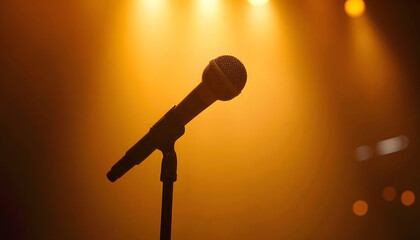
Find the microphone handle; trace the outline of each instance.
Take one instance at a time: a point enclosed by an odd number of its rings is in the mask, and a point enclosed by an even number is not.
[[[134,166],[139,164],[145,159],[156,149],[156,145],[154,140],[150,131],[142,138],[131,148],[126,152],[125,156],[118,161],[111,169],[107,174],[108,179],[112,182],[114,182],[123,175],[130,170]]]

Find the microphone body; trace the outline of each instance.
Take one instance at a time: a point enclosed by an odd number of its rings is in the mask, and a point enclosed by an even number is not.
[[[148,133],[126,152],[125,156],[116,163],[107,174],[108,179],[113,183],[133,167],[139,164],[157,149],[163,149],[162,143],[166,141],[174,141],[184,134],[184,126],[196,116],[217,100],[229,100],[238,95],[246,83],[246,71],[244,66],[239,60],[232,56],[224,55],[210,61],[209,65],[203,70],[202,82],[187,95],[177,106],[173,106],[151,129]]]

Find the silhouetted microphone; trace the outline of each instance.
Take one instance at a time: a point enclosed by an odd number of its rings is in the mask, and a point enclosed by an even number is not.
[[[132,147],[128,150],[123,158],[114,165],[107,175],[108,179],[113,182],[123,175],[134,166],[139,164],[155,150],[158,148],[157,143],[157,139],[176,133],[171,133],[171,126],[179,125],[184,126],[196,116],[210,105],[217,100],[227,101],[237,96],[244,87],[247,79],[247,75],[245,67],[237,58],[227,55],[223,55],[211,60],[204,70],[202,76],[202,82],[176,106],[175,106],[151,128],[149,132]]]

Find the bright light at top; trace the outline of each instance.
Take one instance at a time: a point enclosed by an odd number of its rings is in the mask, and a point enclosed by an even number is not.
[[[347,0],[345,3],[345,10],[347,14],[351,17],[358,17],[362,15],[364,13],[365,9],[365,2],[362,0]]]
[[[266,4],[270,1],[268,0],[248,0],[249,3],[256,6],[261,6]]]
[[[215,10],[217,6],[218,2],[217,0],[200,0],[199,2],[201,10],[205,11],[206,12],[210,12]]]

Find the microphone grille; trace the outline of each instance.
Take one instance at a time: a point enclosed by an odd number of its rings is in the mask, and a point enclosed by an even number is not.
[[[222,55],[213,60],[217,63],[217,65],[223,73],[231,82],[238,90],[242,90],[244,87],[246,83],[247,77],[247,73],[245,68],[241,61],[234,57],[235,56],[226,55]]]
[[[228,55],[224,55],[217,58],[210,61],[210,62],[203,71],[202,80],[205,85],[210,92],[219,100],[225,101],[229,100],[233,98],[239,94],[246,84],[247,76],[246,70],[243,64],[236,58],[232,56]]]

